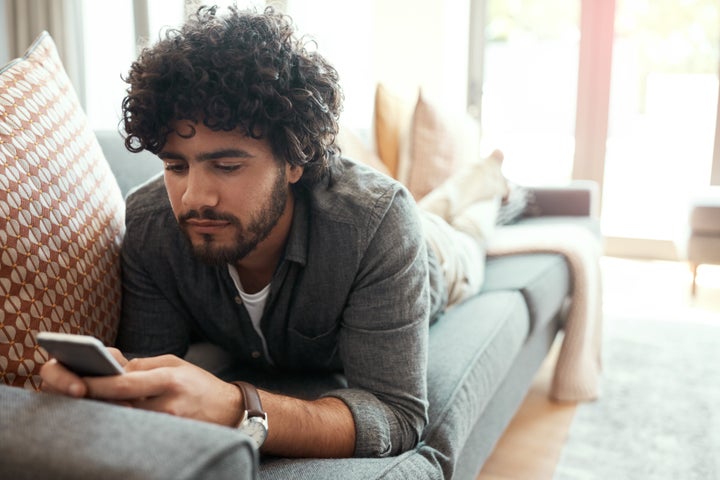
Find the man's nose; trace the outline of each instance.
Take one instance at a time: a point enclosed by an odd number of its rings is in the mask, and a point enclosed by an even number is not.
[[[216,186],[212,179],[202,171],[202,168],[190,168],[186,177],[185,189],[182,197],[182,201],[185,208],[189,210],[201,210],[205,208],[217,206],[219,198]]]

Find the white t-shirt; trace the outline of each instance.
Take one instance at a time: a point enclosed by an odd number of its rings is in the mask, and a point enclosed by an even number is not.
[[[242,286],[237,269],[232,265],[228,264],[228,270],[237,290],[250,317],[254,329],[261,339],[263,348],[263,352],[269,363],[273,363],[268,351],[266,340],[262,332],[260,325],[261,320],[264,309],[270,290],[270,283],[258,292],[251,294],[245,292]]]

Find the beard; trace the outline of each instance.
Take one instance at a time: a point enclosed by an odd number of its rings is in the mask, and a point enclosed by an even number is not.
[[[244,226],[240,220],[232,214],[219,212],[209,209],[200,211],[192,210],[182,215],[178,219],[181,230],[189,241],[195,256],[201,261],[207,264],[219,266],[227,264],[234,264],[243,259],[256,248],[258,244],[267,238],[277,224],[285,209],[289,193],[284,168],[281,168],[267,200],[258,211],[251,218],[247,226]],[[221,220],[229,222],[231,228],[236,229],[236,234],[232,244],[223,246],[218,244],[214,234],[203,234],[201,243],[193,243],[185,222],[189,219]]]

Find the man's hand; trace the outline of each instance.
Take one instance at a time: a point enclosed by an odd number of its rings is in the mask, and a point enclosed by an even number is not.
[[[234,427],[239,423],[243,402],[240,390],[234,385],[223,381],[204,370],[173,355],[133,359],[128,362],[117,349],[108,348],[125,370],[126,374],[106,377],[79,377],[52,359],[41,368],[42,390],[77,397],[87,397],[115,403]],[[324,398],[313,401],[307,401],[261,391],[260,396],[269,420],[269,435],[262,451],[281,456],[318,457],[344,457],[353,455],[355,443],[355,425],[351,412],[341,399]]]
[[[79,377],[54,360],[47,362],[42,368],[40,373],[43,379],[43,390],[78,397],[87,397],[154,411],[230,426],[236,425],[239,421],[241,406],[241,395],[236,387],[219,379],[208,372],[173,355],[133,359],[128,362],[117,349],[109,348],[111,353],[125,369],[126,373],[122,375],[103,377]]]
[[[42,366],[40,371],[40,375],[43,381],[41,387],[44,392],[61,394],[78,398],[87,396],[88,392],[88,388],[83,378],[80,377],[60,364],[56,359],[52,358]],[[108,350],[121,366],[125,367],[128,361],[117,348],[108,347]]]

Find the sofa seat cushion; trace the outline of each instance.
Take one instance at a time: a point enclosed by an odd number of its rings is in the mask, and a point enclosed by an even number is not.
[[[504,291],[519,291],[525,299],[529,311],[531,331],[541,328],[553,319],[563,306],[571,290],[570,275],[567,263],[563,255],[554,253],[540,254],[533,253],[495,257],[489,257],[486,266],[486,275],[483,287],[483,292]]]

